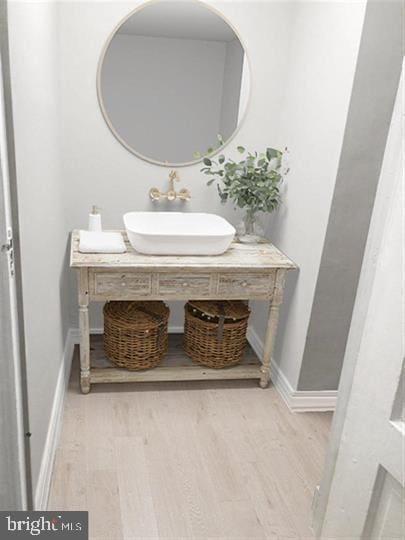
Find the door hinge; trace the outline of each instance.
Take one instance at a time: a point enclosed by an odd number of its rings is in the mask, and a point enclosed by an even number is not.
[[[7,232],[7,242],[1,245],[1,252],[7,254],[10,274],[12,277],[14,274],[14,251],[13,240],[12,229],[8,227]]]

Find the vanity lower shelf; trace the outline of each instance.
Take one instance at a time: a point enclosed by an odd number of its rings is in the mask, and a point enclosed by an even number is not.
[[[91,335],[90,340],[90,383],[150,382],[161,381],[173,381],[251,379],[261,379],[261,362],[249,344],[247,346],[241,363],[234,367],[219,369],[213,369],[193,363],[182,349],[182,334],[169,334],[169,346],[168,351],[158,367],[149,370],[133,371],[115,367],[113,363],[106,358],[101,335]]]

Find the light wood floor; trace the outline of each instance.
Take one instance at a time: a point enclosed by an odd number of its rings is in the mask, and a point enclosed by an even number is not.
[[[55,463],[49,503],[49,510],[89,510],[90,538],[95,539],[238,540],[312,538],[310,526],[312,496],[321,474],[331,417],[328,413],[291,414],[274,388],[263,390],[254,382],[139,383],[135,384],[93,385],[90,395],[81,395],[78,390],[77,365],[75,360],[64,412],[61,436]]]

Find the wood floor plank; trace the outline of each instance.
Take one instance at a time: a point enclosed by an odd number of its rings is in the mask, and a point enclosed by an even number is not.
[[[83,471],[77,466],[77,462],[68,461],[63,458],[63,451],[57,453],[53,472],[50,492],[51,494],[48,505],[48,510],[63,511],[84,510],[88,508],[87,493],[87,471]]]
[[[81,395],[78,386],[76,359],[65,403],[62,427],[52,479],[49,508],[55,510],[89,510],[90,534],[93,540],[278,540],[311,539],[311,505],[314,487],[319,483],[331,418],[329,413],[291,414],[273,386],[263,391],[252,381],[234,381],[118,384],[96,385],[89,395]]]
[[[312,516],[311,511],[312,494],[303,481],[292,467],[288,455],[283,451],[277,450],[272,452],[268,456],[268,463],[272,463],[270,468],[266,462],[262,461],[257,463],[257,470],[263,483],[263,488],[268,497],[272,497],[277,490],[283,504],[289,510],[289,520],[297,533],[299,538],[312,538],[311,521]]]
[[[187,503],[188,494],[183,482],[181,480],[182,470],[178,470],[177,464],[168,455],[170,447],[168,448],[169,440],[166,435],[157,430],[147,436],[147,442],[148,448],[145,452],[147,465],[150,481],[154,506],[156,514],[157,525],[160,538],[174,538],[185,539],[192,538],[192,529],[188,512]],[[181,498],[177,495],[182,492]]]
[[[113,394],[110,395],[111,412],[112,434],[113,437],[128,437],[139,436],[141,432],[140,413],[140,408],[137,400],[135,399],[133,394],[124,394],[122,393],[117,396]]]
[[[89,470],[87,488],[87,507],[89,514],[89,534],[90,538],[97,538],[105,540],[117,540],[123,538],[123,532],[120,503],[118,479],[116,471],[107,469]]]
[[[115,456],[116,460],[120,465],[117,469],[119,492],[119,501],[122,519],[123,533],[125,538],[129,538],[133,536],[158,538],[158,530],[155,510],[145,454],[145,449],[146,443],[145,439],[138,434],[130,437],[117,437],[115,440]]]
[[[227,444],[224,435],[217,430],[210,426],[204,425],[199,425],[195,432],[198,448],[204,462],[205,467],[205,471],[211,478],[219,502],[248,500],[243,474]]]
[[[276,538],[295,539],[299,538],[298,533],[291,522],[289,509],[282,498],[277,485],[274,483],[271,489],[267,489],[261,475],[256,463],[246,463],[242,465],[245,470],[246,478],[246,486],[248,491],[251,504],[255,509],[259,520],[266,533],[266,538]]]
[[[109,395],[98,394],[94,393],[87,396],[90,399],[84,400],[83,404],[85,413],[85,430],[86,452],[86,461],[88,469],[93,470],[114,469],[116,464],[114,458],[114,443],[111,399]]]
[[[223,501],[220,506],[221,514],[223,521],[223,536],[226,538],[231,538],[237,540],[265,540],[266,536],[262,525],[259,520],[255,509],[251,506],[243,501]]]

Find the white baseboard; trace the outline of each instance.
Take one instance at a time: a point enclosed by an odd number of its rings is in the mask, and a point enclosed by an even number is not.
[[[168,331],[168,333],[176,333],[174,334],[180,333],[180,334],[184,333],[184,327],[183,325],[181,326],[169,326]]]
[[[50,417],[47,435],[42,458],[38,480],[34,496],[34,509],[42,511],[47,509],[48,499],[53,468],[55,455],[60,432],[64,399],[69,379],[72,358],[74,346],[74,332],[69,330],[66,338],[63,356],[62,358],[55,389],[52,409]]]
[[[336,407],[337,395],[337,391],[304,391],[294,390],[287,378],[278,365],[272,359],[270,365],[271,379],[275,387],[289,408],[293,412],[317,412],[334,411]],[[250,344],[257,355],[261,358],[263,353],[263,343],[255,331],[249,326],[247,336]]]

